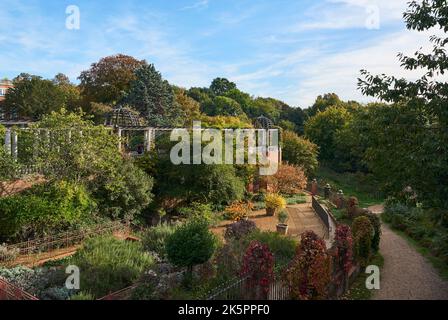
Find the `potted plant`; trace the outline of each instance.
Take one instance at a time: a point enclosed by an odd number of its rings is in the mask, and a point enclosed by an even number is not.
[[[286,201],[283,197],[278,194],[274,194],[273,193],[265,195],[265,198],[266,212],[268,216],[273,216],[283,209],[287,208],[286,207]]]
[[[284,235],[286,235],[288,230],[288,226],[286,223],[289,217],[287,212],[286,210],[282,210],[278,215],[278,220],[279,222],[276,227],[278,233]]]

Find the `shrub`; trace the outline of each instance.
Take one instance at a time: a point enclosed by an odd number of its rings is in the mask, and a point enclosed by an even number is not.
[[[353,258],[353,242],[352,233],[350,227],[346,225],[338,225],[335,232],[335,244],[337,251],[337,259],[339,267],[347,273],[349,272],[352,266]]]
[[[307,183],[307,179],[303,169],[299,167],[294,166],[287,164],[282,164],[278,169],[275,175],[271,177],[272,182],[273,186],[273,190],[278,193],[290,195],[301,193],[306,187]]]
[[[151,192],[153,185],[153,179],[147,175],[144,171],[128,161],[121,161],[114,170],[117,172],[106,172],[91,182],[91,188],[95,197],[98,201],[101,212],[103,212],[109,217],[115,219],[123,219],[130,222],[140,215],[142,211],[151,203],[153,196]]]
[[[14,261],[17,257],[19,255],[20,251],[19,249],[8,249],[6,244],[0,244],[0,262],[3,262]]]
[[[177,227],[166,223],[164,224],[160,224],[156,226],[150,228],[145,231],[142,238],[142,242],[145,249],[151,252],[155,252],[159,257],[163,259],[167,257],[166,248],[166,241],[175,231]]]
[[[237,201],[235,202],[234,202],[230,205],[226,207],[224,212],[227,219],[235,221],[239,221],[244,218],[247,217],[253,208],[253,204],[250,202]]]
[[[282,267],[288,264],[293,258],[295,254],[297,246],[297,242],[293,239],[288,237],[285,237],[275,232],[269,232],[255,231],[248,235],[245,241],[258,241],[263,244],[267,245],[271,252],[274,254],[276,267]]]
[[[278,211],[286,208],[286,201],[283,197],[278,194],[272,193],[266,195],[265,199],[266,209],[269,210],[273,210],[274,212],[278,212]]]
[[[294,299],[306,300],[315,299],[326,299],[328,291],[328,286],[331,280],[331,260],[326,249],[325,242],[321,239],[312,231],[307,231],[301,235],[301,241],[296,254],[288,269],[285,274],[285,279],[289,285],[291,290],[291,297]]]
[[[209,260],[213,254],[216,248],[216,238],[208,229],[208,225],[204,221],[193,220],[181,226],[167,239],[166,246],[167,255],[170,262],[179,267],[187,267],[191,275],[193,265],[202,264]]]
[[[141,275],[144,271],[152,266],[153,262],[153,258],[143,250],[142,244],[137,242],[122,241],[109,236],[88,239],[79,251],[70,259],[69,264],[79,266],[81,273],[81,288],[87,293],[92,294],[95,298],[99,298],[113,292],[117,291],[133,284]]]
[[[37,185],[25,192],[8,197],[0,198],[0,237],[18,240],[41,236],[49,232],[53,232],[63,230],[80,223],[91,218],[92,214],[96,209],[96,204],[82,185],[62,181]]]
[[[205,221],[209,224],[211,224],[214,220],[214,213],[212,209],[210,204],[206,204],[197,202],[194,202],[188,206],[180,208],[178,210],[181,216],[188,219],[196,219]]]
[[[381,237],[381,220],[379,216],[375,214],[371,213],[366,213],[363,215],[370,219],[369,220],[374,230],[374,237],[373,235],[371,246],[374,253],[378,252],[379,250],[380,243]]]
[[[278,219],[279,223],[284,224],[288,221],[289,216],[287,211],[286,210],[282,210],[278,215]]]
[[[391,224],[393,228],[403,231],[406,229],[409,224],[409,219],[411,211],[411,208],[403,204],[398,202],[394,202],[393,200],[389,199],[386,203],[384,212],[383,217],[385,221]]]
[[[75,295],[71,296],[70,300],[75,300],[73,301],[80,300],[78,301],[85,300],[95,300],[94,296],[88,293],[82,292],[80,292]]]
[[[4,139],[0,139],[1,143],[0,152],[0,181],[3,181],[12,179],[16,177],[17,173],[18,167],[17,163],[11,155],[6,152],[4,147],[3,146]]]
[[[227,226],[226,229],[225,234],[224,236],[226,240],[239,240],[243,238],[252,232],[257,229],[256,225],[253,221],[249,220],[241,220]]]
[[[371,256],[372,252],[372,240],[374,236],[374,229],[368,217],[363,216],[356,218],[353,222],[352,228],[354,243],[354,251],[356,259],[360,262],[361,266],[363,267],[367,266]]]
[[[209,203],[214,206],[227,205],[233,201],[242,200],[245,192],[245,186],[242,180],[236,174],[235,168],[231,165],[176,165],[172,164],[169,157],[161,157],[156,166],[156,194],[161,198],[172,198],[181,199],[190,202],[198,201],[202,203]]]
[[[274,275],[273,271],[274,265],[274,257],[267,246],[257,241],[253,241],[247,249],[243,258],[243,266],[241,271],[242,275],[248,276],[249,280],[250,290],[247,291],[251,296],[252,299],[266,299],[268,295],[270,283],[272,282]]]
[[[242,264],[242,253],[244,253],[245,247],[242,241],[230,239],[225,245],[220,248],[217,252],[215,261],[216,265],[218,279],[224,282],[232,279],[236,277],[240,273]]]
[[[74,291],[69,290],[64,286],[66,277],[65,273],[61,270],[56,268],[39,268],[31,269],[27,267],[20,266],[9,269],[0,268],[0,276],[23,290],[30,293],[43,300],[67,300]]]

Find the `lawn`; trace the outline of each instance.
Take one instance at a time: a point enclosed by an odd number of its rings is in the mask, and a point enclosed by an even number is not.
[[[333,191],[342,190],[346,196],[355,196],[358,198],[360,207],[367,207],[383,203],[384,201],[384,195],[375,187],[375,183],[372,177],[363,174],[355,173],[339,173],[325,167],[321,166],[316,173],[316,177],[319,183],[319,187],[329,183]]]

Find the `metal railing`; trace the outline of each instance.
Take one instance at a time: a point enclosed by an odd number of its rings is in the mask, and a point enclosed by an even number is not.
[[[23,260],[24,256],[28,256],[31,258],[29,262],[41,259],[39,254],[46,253],[46,258],[52,258],[51,251],[59,249],[68,248],[79,244],[87,238],[94,236],[111,233],[119,231],[129,230],[129,227],[121,221],[116,221],[108,223],[101,224],[91,228],[83,230],[70,232],[65,232],[41,238],[4,246],[6,248],[6,252],[16,252],[17,256],[13,259],[9,261],[3,261],[0,256],[0,265],[2,264],[13,267],[17,260]],[[60,255],[60,252],[55,252],[54,256]]]
[[[29,293],[28,293],[16,286],[12,284],[0,277],[0,300],[38,300],[38,298],[37,298]]]
[[[218,287],[205,298],[205,300],[253,300],[257,295],[257,291],[261,288],[248,276],[242,276],[229,281]],[[271,282],[267,291],[264,295],[264,300],[290,300],[290,289],[281,278],[275,277]]]

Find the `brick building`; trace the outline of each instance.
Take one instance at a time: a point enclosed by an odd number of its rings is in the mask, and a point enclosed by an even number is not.
[[[8,89],[12,88],[13,86],[12,82],[6,79],[2,80],[0,80],[0,101],[3,101],[5,98],[6,93]]]
[[[12,82],[6,79],[2,79],[4,80],[0,80],[0,121],[4,119],[4,115],[2,107],[2,102],[5,98],[5,97],[7,90],[8,90],[13,87],[13,86]]]

